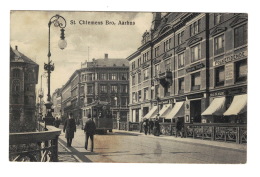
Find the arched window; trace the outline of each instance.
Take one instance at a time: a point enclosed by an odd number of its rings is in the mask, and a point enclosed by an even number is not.
[[[18,69],[14,69],[13,72],[13,77],[17,78],[20,77],[20,70]]]
[[[12,86],[12,91],[15,92],[20,92],[20,81],[18,80],[14,80]]]

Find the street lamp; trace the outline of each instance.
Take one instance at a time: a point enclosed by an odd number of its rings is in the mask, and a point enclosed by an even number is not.
[[[48,35],[48,64],[44,63],[44,70],[46,70],[48,75],[48,90],[47,99],[47,103],[45,104],[47,113],[46,117],[44,118],[45,124],[46,125],[53,125],[54,118],[52,115],[52,105],[50,93],[50,75],[53,70],[54,72],[54,64],[50,63],[52,62],[50,59],[51,55],[50,48],[50,28],[53,23],[54,25],[54,27],[59,27],[61,30],[60,40],[58,44],[59,48],[63,50],[67,45],[67,43],[65,39],[64,30],[65,32],[64,28],[66,27],[66,22],[65,18],[57,14],[50,19],[48,25],[49,30]]]

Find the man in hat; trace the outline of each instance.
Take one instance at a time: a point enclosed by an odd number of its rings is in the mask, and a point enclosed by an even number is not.
[[[65,120],[63,131],[65,134],[65,130],[66,132],[65,136],[67,140],[67,147],[71,147],[72,141],[72,140],[74,137],[74,132],[76,132],[76,127],[75,118],[74,120],[72,116],[74,115],[71,112],[69,115],[69,118]]]
[[[89,113],[88,118],[85,124],[84,131],[86,133],[85,140],[85,148],[87,151],[88,147],[88,140],[90,137],[91,143],[91,152],[93,152],[94,144],[94,135],[96,130],[96,126],[93,120],[92,119],[90,114]]]

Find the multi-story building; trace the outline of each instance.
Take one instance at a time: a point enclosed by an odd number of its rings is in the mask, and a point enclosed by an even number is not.
[[[126,121],[129,109],[128,107],[129,97],[129,85],[128,81],[129,75],[129,62],[125,59],[116,59],[108,58],[108,54],[105,54],[105,58],[101,59],[94,59],[91,61],[82,63],[81,69],[76,70],[72,75],[65,85],[61,88],[62,108],[62,114],[65,115],[69,112],[72,112],[74,117],[79,120],[82,116],[82,112],[81,108],[97,100],[110,102],[114,118],[120,119],[120,121]]]
[[[130,116],[128,121],[133,122],[139,122],[144,118],[154,118],[158,115],[162,121],[174,121],[177,117],[185,123],[202,122],[232,122],[232,116],[235,115],[242,118],[246,117],[247,60],[247,15],[243,14],[225,13],[221,14],[209,13],[166,13],[163,17],[161,13],[153,13],[153,19],[150,31],[147,31],[143,34],[142,45],[131,55],[127,59],[130,63]],[[242,104],[237,103],[237,99],[242,99]]]
[[[61,89],[59,88],[60,89],[56,89],[54,93],[52,95],[53,111],[53,115],[56,119],[56,117],[61,118]]]
[[[16,49],[10,48],[10,132],[33,131],[36,127],[36,96],[35,88],[38,81],[38,75],[39,65],[30,59],[19,51],[17,46],[14,47]]]

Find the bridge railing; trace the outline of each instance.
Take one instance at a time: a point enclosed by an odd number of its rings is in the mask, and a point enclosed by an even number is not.
[[[9,135],[9,160],[12,161],[25,161],[46,162],[57,162],[58,160],[58,138],[61,133],[61,130],[53,126],[49,126],[45,127],[49,130],[45,131],[44,130],[44,124],[40,122],[38,130],[40,131],[36,132],[11,133]]]

